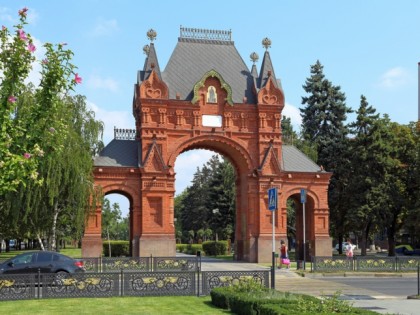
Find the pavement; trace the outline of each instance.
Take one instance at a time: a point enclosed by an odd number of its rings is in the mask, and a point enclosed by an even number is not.
[[[382,293],[331,281],[326,281],[323,274],[312,274],[306,273],[304,277],[300,275],[293,269],[282,268],[276,270],[275,281],[275,286],[276,290],[285,291],[310,295],[318,297],[335,295],[340,292],[340,299],[346,300],[355,307],[371,310],[381,314],[388,314],[411,315],[420,314],[420,300],[413,300],[407,299],[407,296],[397,296],[385,295]],[[271,268],[252,263],[224,261],[203,257],[202,260],[202,271],[228,270],[232,271],[253,270],[266,270]],[[355,274],[347,273],[345,277],[360,276]],[[369,276],[367,273],[363,276]]]

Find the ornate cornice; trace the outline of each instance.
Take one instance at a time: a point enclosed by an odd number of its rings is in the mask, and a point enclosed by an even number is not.
[[[222,88],[227,92],[227,96],[226,99],[227,103],[233,106],[232,95],[232,90],[230,86],[224,80],[220,74],[216,71],[212,69],[206,73],[204,75],[194,86],[193,90],[194,94],[194,96],[191,102],[194,104],[199,100],[199,89],[203,87],[206,80],[210,77],[215,77],[220,81],[221,87]]]

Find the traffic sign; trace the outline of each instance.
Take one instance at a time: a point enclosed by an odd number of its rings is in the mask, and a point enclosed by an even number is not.
[[[301,195],[300,193],[301,199],[301,203],[306,203],[306,189],[301,189]]]
[[[277,188],[270,188],[268,191],[268,197],[269,207],[268,207],[270,211],[275,211],[277,208],[277,200],[278,196],[277,192]]]

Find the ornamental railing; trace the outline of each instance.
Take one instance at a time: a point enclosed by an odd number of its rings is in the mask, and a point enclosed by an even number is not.
[[[135,140],[137,132],[136,129],[123,129],[115,128],[114,126],[114,139],[117,140]]]
[[[67,274],[63,275],[57,274],[42,274],[18,275],[12,274],[0,275],[0,300],[15,300],[63,298],[98,297],[139,296],[187,296],[207,294],[214,288],[233,285],[245,281],[253,280],[268,287],[269,277],[269,270],[261,271],[218,271],[208,272],[186,271],[144,272],[126,272],[122,270],[118,272],[96,272]],[[200,273],[203,278],[200,282]]]
[[[197,39],[214,40],[227,41],[231,41],[231,31],[221,30],[212,30],[206,29],[190,28],[180,27],[180,37],[182,38]]]
[[[325,271],[329,272],[338,271],[346,271],[369,272],[375,271],[376,272],[401,272],[416,271],[417,267],[420,263],[420,257],[400,257],[402,256],[389,257],[355,256],[352,258],[332,256],[334,257],[312,257],[312,269],[316,272]]]

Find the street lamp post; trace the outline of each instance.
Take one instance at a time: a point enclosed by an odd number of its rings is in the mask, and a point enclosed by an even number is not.
[[[212,210],[213,214],[215,215],[220,213],[219,209],[217,208],[216,208]],[[215,234],[216,242],[218,242],[218,235],[217,228],[215,228]]]

